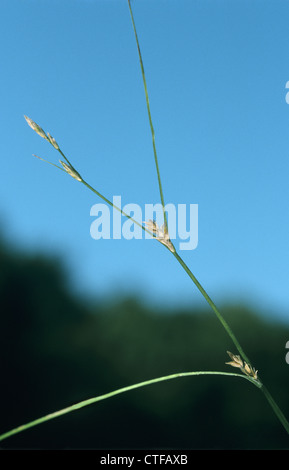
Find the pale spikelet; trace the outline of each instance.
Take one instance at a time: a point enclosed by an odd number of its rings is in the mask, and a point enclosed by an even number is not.
[[[155,221],[149,220],[148,222],[144,222],[145,225],[147,226],[148,230],[155,234],[159,231],[159,229],[157,223]]]
[[[59,150],[60,149],[55,139],[48,133],[47,132],[48,140],[53,146],[56,150]]]
[[[59,161],[63,167],[66,172],[71,176],[78,181],[82,182],[82,179],[78,172],[73,168],[64,162],[60,160]]]
[[[242,369],[244,365],[242,359],[241,360],[240,356],[235,355],[228,351],[227,352],[228,354],[232,360],[231,362],[227,362],[226,364],[231,365],[233,367],[240,368]]]
[[[167,230],[164,224],[160,228],[158,225],[155,221],[149,220],[148,222],[144,222],[148,229],[150,231],[154,234],[155,238],[170,249],[170,251],[175,252],[175,249],[171,241]]]
[[[244,369],[243,372],[247,375],[253,377],[255,379],[259,378],[257,376],[258,371],[256,371],[249,363],[248,365],[245,361]]]
[[[227,362],[225,363],[233,367],[240,368],[241,371],[246,375],[252,377],[256,380],[258,379],[257,372],[250,364],[248,364],[242,360],[240,356],[232,354],[231,352],[227,351],[228,354],[232,360],[233,361]]]
[[[40,126],[27,116],[24,115],[24,117],[29,126],[39,135],[47,140],[48,140],[48,138],[44,131]]]

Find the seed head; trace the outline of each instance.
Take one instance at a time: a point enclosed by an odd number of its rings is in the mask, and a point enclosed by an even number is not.
[[[155,221],[149,220],[148,222],[144,222],[148,229],[150,231],[156,235],[159,230],[157,223]]]
[[[59,161],[63,167],[66,172],[71,176],[78,181],[82,182],[82,179],[78,172],[72,167],[64,162],[60,160]]]
[[[227,364],[233,366],[231,367],[243,368],[244,365],[242,359],[241,360],[240,356],[232,354],[231,352],[227,351],[228,354],[232,360],[232,361],[225,363]]]
[[[170,251],[175,252],[175,249],[171,241],[166,227],[164,223],[160,228],[158,225],[155,221],[149,220],[148,222],[144,222],[148,229],[150,231],[153,233],[155,238],[170,249]]]
[[[228,354],[232,360],[233,361],[227,362],[225,363],[233,367],[240,368],[241,371],[246,375],[252,377],[256,380],[257,380],[257,371],[249,364],[248,364],[242,360],[240,356],[232,354],[231,352],[227,351]]]
[[[60,149],[55,139],[48,133],[47,134],[48,140],[56,150],[59,150]]]
[[[48,140],[48,138],[44,131],[40,126],[27,116],[24,115],[24,117],[29,126],[39,135],[47,140]]]

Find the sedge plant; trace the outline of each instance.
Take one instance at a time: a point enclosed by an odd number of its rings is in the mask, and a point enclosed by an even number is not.
[[[229,325],[211,298],[177,251],[169,236],[165,207],[165,203],[155,139],[155,135],[150,108],[148,91],[142,56],[133,13],[130,0],[128,0],[128,7],[131,18],[138,54],[145,95],[146,104],[152,140],[152,145],[164,222],[162,227],[158,226],[155,221],[150,220],[141,224],[98,191],[85,180],[65,155],[56,141],[50,134],[45,131],[29,117],[24,116],[29,126],[39,135],[48,141],[60,155],[59,164],[55,164],[35,155],[39,159],[43,160],[69,175],[82,184],[127,218],[147,232],[164,246],[175,259],[189,277],[209,305],[230,338],[237,353],[227,352],[231,360],[226,363],[240,372],[204,371],[194,371],[177,373],[144,381],[98,396],[80,402],[34,420],[3,433],[0,437],[0,441],[33,427],[71,412],[123,393],[131,392],[135,389],[170,380],[189,376],[214,375],[239,378],[247,380],[250,384],[258,388],[266,399],[285,430],[289,434],[289,424],[285,416],[265,386],[259,373],[252,364]]]

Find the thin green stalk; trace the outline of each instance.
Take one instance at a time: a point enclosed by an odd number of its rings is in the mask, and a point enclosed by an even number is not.
[[[221,372],[203,372],[198,372],[180,373],[151,380],[120,389],[110,393],[81,402],[54,413],[50,414],[7,432],[0,436],[1,441],[13,435],[44,422],[78,409],[121,393],[125,392],[147,385],[179,377],[198,375],[221,375],[242,377],[250,381],[260,389],[268,401],[273,410],[289,435],[289,424],[286,418],[268,391],[259,379],[255,379],[245,375]],[[57,143],[52,139],[47,137],[43,130],[29,118],[25,117],[29,125],[40,135],[48,140],[59,152],[68,164],[68,167],[64,165],[65,171],[82,183],[116,210],[139,226],[145,231],[151,234],[151,232],[115,205],[80,177],[79,173],[75,169],[60,149]],[[247,363],[250,363],[247,357],[231,329],[223,317],[210,297],[180,256],[167,245],[167,247],[172,253],[199,290],[212,309],[230,337],[240,354]],[[152,137],[153,147],[159,187],[164,216],[164,221],[167,229],[167,223],[164,200],[159,169],[158,161],[155,143],[155,134],[152,122],[148,94],[143,64],[141,53],[132,11],[130,1],[128,0],[129,7],[135,35],[138,50],[144,86],[148,113]],[[64,169],[53,164],[51,164],[62,170]]]
[[[194,283],[215,313],[217,317],[222,324],[225,329],[235,345],[240,354],[246,362],[250,364],[250,361],[246,355],[243,350],[231,329],[219,311],[214,303],[205,290],[182,259],[176,252],[173,254],[178,261]],[[267,389],[263,384],[259,376],[258,375],[258,379],[260,384],[260,389],[269,403],[273,410],[276,415],[289,435],[289,424],[285,416]]]
[[[154,153],[157,173],[158,179],[159,188],[163,210],[165,215],[165,207],[162,188],[161,179],[159,169],[157,153],[155,143],[155,136],[154,129],[152,123],[148,94],[145,75],[143,62],[136,28],[133,14],[131,6],[130,0],[128,0],[129,7],[132,23],[136,41],[141,69],[145,92],[148,113],[151,130],[153,146]],[[249,362],[246,355],[240,345],[232,331],[218,310],[214,303],[210,298],[204,289],[181,258],[176,252],[172,252],[178,261],[195,284],[207,301],[214,311],[220,321],[233,341],[237,349],[245,361]],[[167,220],[165,219],[166,227],[167,225]]]
[[[137,221],[116,205],[107,198],[94,188],[81,177],[79,178],[81,178],[80,182],[102,199],[109,205],[119,212],[124,216],[129,219],[143,230],[151,235],[152,235],[150,231],[144,226]],[[57,150],[65,160],[71,169],[77,173],[80,176],[76,169],[74,167],[69,160],[65,155],[62,150],[58,147]],[[42,158],[35,155],[37,158],[48,163],[65,172],[65,170],[57,165],[54,164]]]
[[[273,398],[267,389],[263,384],[261,384],[260,389],[266,398],[276,415],[287,432],[289,435],[289,424],[285,416],[278,406]]]
[[[251,363],[247,356],[244,352],[236,337],[230,327],[221,314],[215,304],[209,296],[205,290],[191,271],[180,256],[179,256],[177,252],[172,253],[191,279],[215,313],[218,319],[221,323],[232,340],[235,346],[240,354],[247,363]]]
[[[133,14],[131,7],[130,0],[128,0],[128,3],[132,22],[136,41],[138,52],[141,69],[143,82],[144,86],[145,94],[147,109],[149,121],[151,131],[153,148],[155,163],[157,174],[159,189],[161,201],[163,212],[165,227],[168,227],[166,214],[165,209],[165,205],[162,186],[161,181],[160,173],[155,141],[155,134],[153,125],[152,120],[150,108],[149,99],[145,75],[143,62],[137,33],[135,24]]]
[[[233,332],[223,317],[210,297],[183,260],[177,253],[170,250],[180,264],[199,290],[212,309],[230,337],[240,354],[247,363],[250,363],[247,357]],[[151,130],[154,153],[161,199],[166,227],[168,227],[165,215],[165,207],[162,188],[155,142],[155,135],[151,117],[147,87],[143,63],[137,33],[132,10],[130,0],[128,0],[128,3],[137,45],[142,75],[145,90],[145,94]],[[262,391],[275,413],[286,430],[289,435],[289,423],[268,391],[260,381]]]
[[[108,199],[100,193],[89,184],[86,181],[82,180],[81,182],[89,189],[101,198],[108,204],[123,215],[129,219],[145,231],[151,235],[151,231],[150,233],[143,225],[138,222],[124,211],[120,208],[114,204]]]
[[[149,380],[129,386],[122,388],[106,394],[85,400],[65,408],[56,412],[51,413],[47,415],[15,428],[0,435],[0,442],[14,435],[27,430],[38,425],[53,419],[57,418],[73,411],[75,411],[92,404],[112,397],[119,394],[131,391],[138,388],[177,378],[199,375],[214,375],[231,376],[240,377],[248,380],[258,387],[260,384],[251,378],[244,375],[233,373],[210,371],[199,371],[197,372],[192,372],[178,373]]]

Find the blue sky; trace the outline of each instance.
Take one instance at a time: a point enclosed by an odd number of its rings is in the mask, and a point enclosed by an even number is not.
[[[1,59],[0,92],[1,153],[0,225],[6,238],[22,249],[53,254],[64,260],[72,287],[80,293],[99,296],[135,292],[148,301],[164,305],[205,303],[175,259],[158,242],[143,240],[93,240],[90,235],[90,206],[102,201],[80,184],[62,172],[32,157],[33,153],[57,163],[58,153],[26,125],[23,115],[27,115],[52,134],[85,180],[110,199],[115,195],[121,195],[123,203],[158,203],[159,195],[143,86],[127,0],[2,0],[0,10],[0,47]],[[289,319],[289,250],[288,185],[289,163],[289,106],[286,102],[286,83],[289,79],[289,3],[285,1],[219,0],[134,0],[132,4],[145,67],[165,201],[176,204],[199,204],[199,243],[195,250],[180,253],[214,300],[220,304],[227,299],[248,303],[276,318]]]

